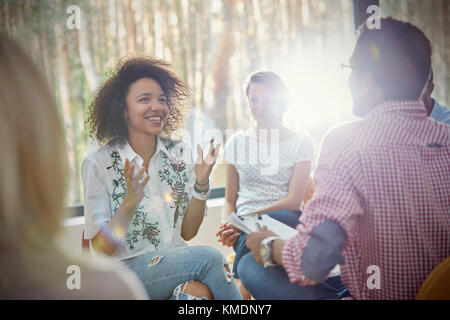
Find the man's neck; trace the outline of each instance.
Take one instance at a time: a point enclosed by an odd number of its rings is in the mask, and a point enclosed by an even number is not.
[[[367,117],[369,114],[380,106],[387,102],[392,101],[392,100],[384,98],[382,95],[377,95],[379,96],[375,96],[367,102],[366,101],[366,106],[367,106],[364,114],[360,115],[359,116],[363,118]]]

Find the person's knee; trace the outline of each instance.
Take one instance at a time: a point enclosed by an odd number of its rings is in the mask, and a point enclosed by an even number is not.
[[[203,246],[198,248],[202,250],[202,255],[204,262],[204,272],[208,272],[217,270],[222,269],[228,282],[231,282],[232,276],[232,272],[230,266],[228,262],[225,258],[217,249],[211,247]]]
[[[295,212],[295,211],[284,210],[283,208],[283,210],[266,213],[268,215],[274,219],[279,221],[293,228],[294,228],[298,225],[301,212],[299,211]]]
[[[256,278],[255,272],[257,272],[257,266],[252,253],[250,252],[243,256],[238,266],[237,271],[242,283],[245,287],[251,294],[251,289],[255,286],[254,282],[255,276]]]
[[[198,261],[203,261],[207,263],[214,263],[218,261],[221,261],[222,257],[222,254],[216,249],[212,247],[206,246],[191,246],[189,254],[190,254],[190,258],[195,260]]]
[[[212,294],[208,287],[209,286],[207,286],[201,282],[197,281],[192,281],[185,283],[184,287],[182,290],[183,293],[199,298],[206,298],[210,300],[214,299],[213,298]]]
[[[247,270],[248,270],[246,266],[245,265],[244,259],[246,255],[244,255],[240,260],[238,265],[237,266],[237,275],[238,275],[240,279],[247,276]]]

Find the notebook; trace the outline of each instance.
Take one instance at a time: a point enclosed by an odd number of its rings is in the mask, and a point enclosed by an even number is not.
[[[269,216],[265,215],[252,215],[240,216],[233,214],[225,218],[225,220],[234,226],[243,231],[247,233],[258,232],[264,225],[269,230],[273,232],[278,235],[281,239],[286,240],[296,235],[297,231],[293,228],[274,219]]]
[[[239,216],[235,214],[231,214],[231,215],[225,218],[225,220],[239,229],[247,233],[256,232],[260,230],[264,225],[271,231],[278,235],[282,240],[287,240],[291,238],[297,234],[297,230],[270,217],[266,215],[253,215]],[[340,275],[340,266],[336,265],[331,271],[327,277],[332,277]]]

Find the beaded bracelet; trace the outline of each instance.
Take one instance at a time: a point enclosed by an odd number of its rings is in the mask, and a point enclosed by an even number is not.
[[[196,185],[194,185],[192,196],[200,200],[206,201],[208,198],[210,194],[210,188],[208,188],[208,190],[203,191],[198,189]]]
[[[196,185],[199,186],[204,186],[209,185],[209,178],[207,182],[208,183],[202,184],[198,183],[197,178],[196,181]]]
[[[210,188],[209,188],[206,190],[201,190],[196,186],[198,185],[194,185],[194,191],[201,194],[207,194],[210,190]]]

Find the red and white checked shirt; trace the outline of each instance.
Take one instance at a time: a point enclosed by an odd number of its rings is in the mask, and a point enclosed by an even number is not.
[[[364,120],[348,124],[333,130],[325,138],[315,175],[316,193],[303,212],[298,227],[298,235],[288,240],[284,246],[282,260],[291,282],[305,283],[306,278],[300,267],[303,250],[307,244],[313,229],[324,221],[334,221],[344,229],[347,235],[347,241],[342,253],[346,261],[341,267],[341,279],[355,299],[414,299],[422,283],[430,272],[450,254],[450,126],[427,117],[423,104],[418,101],[393,101],[380,104]],[[369,289],[367,282],[375,272],[367,267],[374,265],[380,268],[380,289]]]

